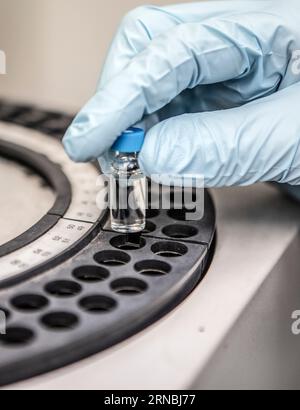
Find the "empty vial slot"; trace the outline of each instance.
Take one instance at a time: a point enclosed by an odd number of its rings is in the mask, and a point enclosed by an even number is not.
[[[166,227],[162,230],[163,234],[171,238],[178,239],[183,239],[190,238],[197,235],[198,233],[198,229],[192,226],[184,225],[171,225]]]
[[[145,260],[147,261],[142,261],[137,263],[135,266],[135,270],[141,274],[143,275],[155,277],[156,276],[164,276],[170,273],[172,268],[169,264],[161,261],[151,260]]]
[[[144,234],[148,234],[154,232],[157,228],[155,224],[149,221],[147,221],[146,224],[146,226],[143,232]]]
[[[34,294],[24,294],[13,298],[11,302],[13,306],[17,309],[21,311],[28,312],[34,312],[40,310],[44,308],[49,304],[48,299],[43,296]]]
[[[159,256],[171,258],[172,257],[179,257],[184,255],[188,252],[188,248],[184,245],[179,243],[173,242],[159,242],[155,244],[151,248],[153,253]]]
[[[118,251],[104,251],[97,253],[94,257],[94,258],[97,263],[109,266],[120,266],[125,265],[130,262],[130,256],[124,252]]]
[[[48,283],[45,288],[46,292],[52,295],[52,296],[61,297],[71,297],[75,296],[80,293],[82,289],[80,285],[78,283],[71,281],[63,280],[61,281],[56,281]]]
[[[77,268],[73,271],[73,275],[76,279],[81,281],[84,282],[91,283],[100,282],[106,280],[110,275],[109,271],[104,268],[96,266],[84,266]]]
[[[55,312],[45,315],[41,320],[42,324],[46,327],[53,330],[70,330],[74,328],[78,325],[79,321],[78,317],[74,314],[66,312]]]
[[[147,290],[148,286],[145,282],[138,279],[132,278],[121,278],[123,279],[114,280],[116,281],[112,282],[111,287],[116,293],[124,295],[137,295],[143,293]]]
[[[91,313],[107,313],[113,310],[117,307],[117,302],[113,299],[109,297],[101,295],[94,295],[86,297],[80,301],[80,307],[84,310]]]
[[[0,343],[6,346],[13,346],[24,345],[29,343],[33,340],[34,336],[34,333],[30,329],[22,327],[8,327],[5,335],[0,335]]]

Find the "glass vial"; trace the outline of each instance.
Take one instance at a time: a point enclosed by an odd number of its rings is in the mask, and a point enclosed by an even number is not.
[[[111,228],[116,232],[125,234],[138,233],[144,230],[146,225],[146,179],[139,167],[138,156],[144,142],[145,134],[143,130],[136,128],[131,128],[122,134],[115,143],[112,148],[111,178],[110,185]]]

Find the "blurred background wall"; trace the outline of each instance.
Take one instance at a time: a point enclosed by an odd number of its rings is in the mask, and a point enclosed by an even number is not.
[[[72,112],[78,109],[94,93],[101,66],[115,30],[123,15],[131,9],[144,4],[149,4],[144,0],[0,0],[0,50],[5,50],[7,57],[7,76],[0,75],[0,98],[8,98],[14,100],[33,103],[47,108],[62,109]],[[150,4],[163,5],[176,3],[176,0],[151,0]],[[184,2],[189,0],[181,0],[177,2]]]

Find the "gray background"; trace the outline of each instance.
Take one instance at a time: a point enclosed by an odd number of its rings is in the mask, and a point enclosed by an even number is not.
[[[7,56],[7,76],[0,75],[0,98],[4,96],[18,101],[31,102],[48,108],[65,109],[71,112],[78,109],[93,93],[99,76],[99,72],[113,35],[122,17],[127,11],[144,4],[150,4],[163,5],[176,3],[176,0],[152,0],[148,2],[144,0],[0,0],[0,49],[5,51]]]

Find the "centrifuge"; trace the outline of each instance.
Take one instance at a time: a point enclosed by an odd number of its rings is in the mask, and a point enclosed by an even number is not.
[[[0,106],[0,173],[1,177],[0,218],[0,310],[6,314],[6,335],[0,335],[0,384],[3,389],[164,389],[299,388],[300,366],[297,361],[300,351],[300,339],[292,331],[294,312],[300,309],[298,261],[300,212],[299,205],[283,195],[276,186],[262,184],[246,188],[231,188],[208,191],[204,194],[204,216],[198,220],[186,220],[187,209],[148,209],[146,228],[137,245],[111,230],[108,211],[97,199],[107,187],[96,164],[75,164],[66,156],[60,141],[71,120],[71,116],[1,101]]]

